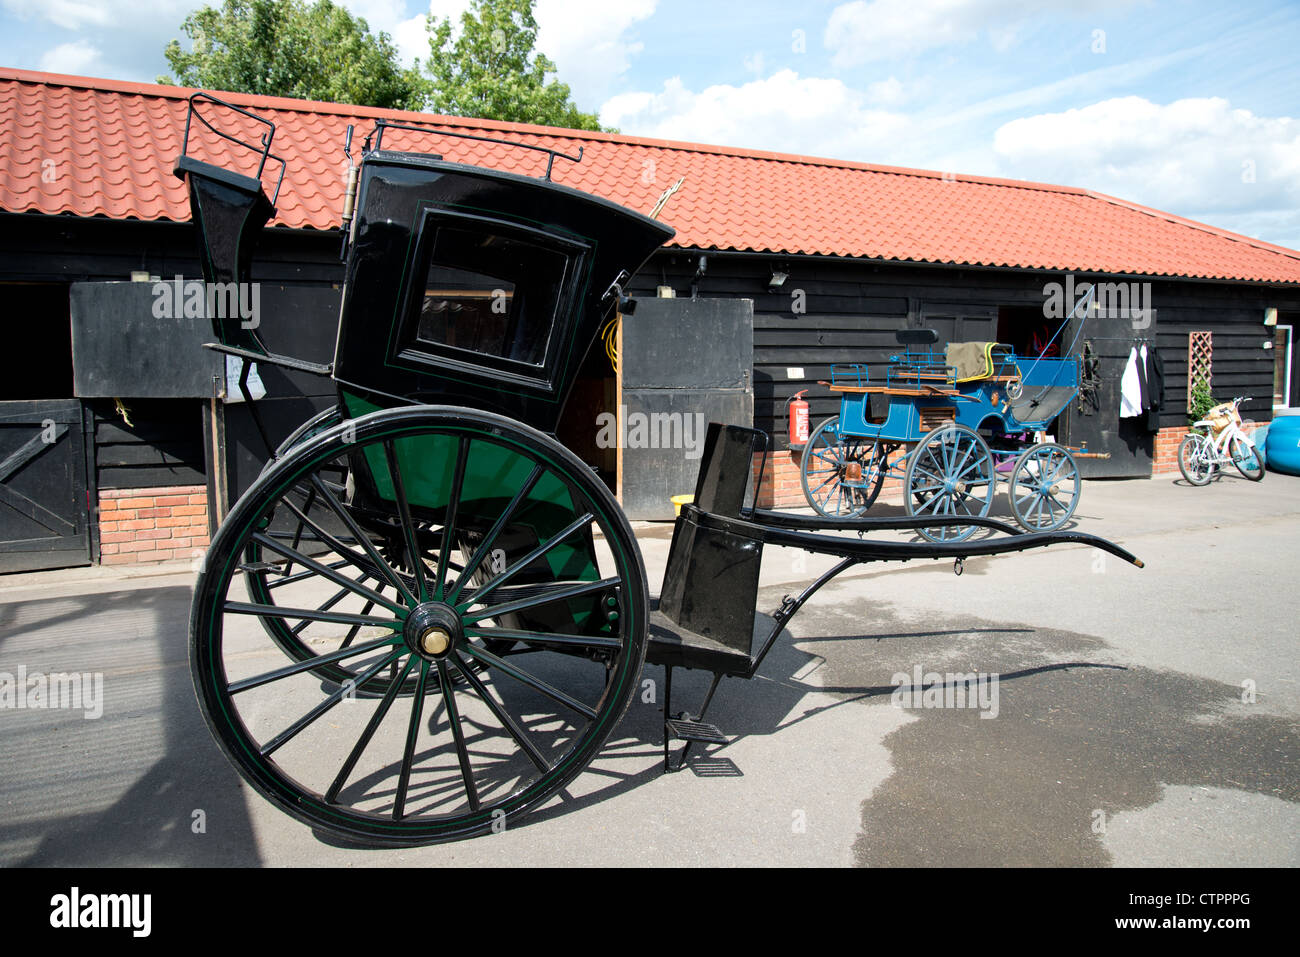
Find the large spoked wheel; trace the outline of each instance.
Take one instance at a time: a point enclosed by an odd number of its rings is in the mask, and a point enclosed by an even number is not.
[[[839,428],[839,417],[835,416],[821,423],[808,439],[801,462],[801,482],[807,501],[821,515],[832,518],[850,518],[860,516],[868,510],[879,494],[888,465],[886,449],[874,440],[842,435]]]
[[[1180,471],[1185,480],[1196,486],[1205,486],[1210,482],[1217,470],[1213,446],[1207,436],[1197,432],[1189,432],[1180,443],[1178,454],[1178,462]]]
[[[905,480],[907,513],[912,516],[953,518],[967,516],[986,517],[990,511],[996,482],[992,455],[988,446],[979,435],[967,427],[953,424],[939,427],[923,437],[909,455]],[[978,526],[949,525],[923,528],[918,530],[923,537],[934,542],[959,542],[971,537]]]
[[[425,406],[374,412],[302,441],[240,499],[215,537],[196,586],[191,622],[191,666],[201,709],[218,743],[252,787],[299,820],[360,842],[388,845],[428,843],[499,829],[558,792],[592,760],[625,712],[644,661],[648,603],[644,567],[629,526],[612,495],[577,457],[540,432],[501,416],[457,408]],[[272,602],[258,601],[255,582],[268,575],[284,584]],[[299,629],[286,649],[269,621]]]
[[[1008,495],[1014,516],[1020,525],[1030,531],[1044,532],[1057,530],[1067,523],[1076,510],[1081,490],[1078,466],[1069,450],[1057,444],[1049,443],[1032,446],[1017,458],[1009,480]]]
[[[1252,481],[1259,481],[1263,479],[1265,470],[1263,462],[1254,444],[1240,436],[1234,435],[1231,440],[1230,447],[1230,454],[1235,466],[1242,476]]]

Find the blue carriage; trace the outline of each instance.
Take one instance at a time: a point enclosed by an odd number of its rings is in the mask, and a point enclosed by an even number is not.
[[[810,436],[801,462],[801,480],[807,500],[818,513],[835,519],[861,516],[875,501],[887,476],[902,480],[907,515],[945,517],[988,516],[1000,477],[1006,480],[1011,509],[1017,521],[1029,531],[1051,531],[1061,528],[1075,513],[1081,488],[1076,456],[1089,453],[1053,442],[1036,441],[1079,392],[1078,358],[1021,357],[1011,347],[992,342],[951,343],[941,352],[934,349],[938,333],[929,329],[906,329],[895,334],[904,352],[891,356],[883,379],[872,382],[866,364],[833,365],[831,382],[822,383],[840,395],[840,414],[822,422]],[[922,536],[935,541],[959,541],[972,535],[977,526],[946,525],[920,529]]]

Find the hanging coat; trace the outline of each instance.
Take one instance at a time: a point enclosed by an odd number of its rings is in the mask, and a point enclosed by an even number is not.
[[[1154,345],[1150,345],[1147,353],[1146,376],[1148,387],[1148,401],[1146,427],[1148,431],[1153,432],[1159,431],[1160,410],[1163,402],[1164,380],[1163,361]]]
[[[1138,369],[1139,358],[1137,347],[1132,347],[1121,380],[1121,400],[1119,418],[1128,418],[1138,416],[1143,413],[1142,400],[1141,377]]]

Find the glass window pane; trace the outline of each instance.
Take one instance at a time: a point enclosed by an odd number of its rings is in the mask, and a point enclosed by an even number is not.
[[[539,366],[544,362],[566,271],[566,255],[518,238],[439,225],[435,237],[415,334],[418,341]]]

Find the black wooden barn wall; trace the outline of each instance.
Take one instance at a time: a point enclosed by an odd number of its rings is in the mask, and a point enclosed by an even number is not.
[[[134,271],[146,271],[162,280],[200,278],[196,236],[191,224],[130,222],[0,212],[0,282],[121,282]],[[322,362],[332,359],[342,276],[336,233],[271,228],[265,231],[253,264],[253,280],[261,284],[262,325],[260,329],[271,350]],[[137,488],[203,483],[205,476],[204,401],[193,399],[143,399],[128,394],[121,396],[126,418],[111,398],[86,401],[94,416],[96,469],[100,488]],[[332,382],[259,366],[269,397],[261,406],[274,440],[286,434],[333,397]],[[237,404],[226,407],[233,493],[250,483],[265,456],[245,409]]]
[[[723,297],[753,299],[755,425],[773,433],[780,447],[787,428],[786,404],[795,392],[807,388],[813,424],[837,412],[837,402],[817,380],[829,379],[831,362],[882,363],[894,348],[893,330],[920,323],[934,311],[947,314],[954,332],[964,338],[995,338],[996,307],[1042,307],[1044,283],[1063,279],[1062,274],[920,265],[874,264],[829,258],[710,254],[704,274],[697,277],[698,255],[667,250],[655,256],[633,281],[632,294],[651,298],[659,285],[671,285],[679,296]],[[1214,390],[1216,397],[1253,396],[1244,413],[1261,420],[1269,417],[1273,357],[1261,347],[1270,334],[1262,323],[1265,306],[1300,311],[1300,290],[1236,283],[1150,280],[1159,345],[1166,363],[1167,389],[1162,427],[1185,424],[1187,333],[1198,329],[1214,333]],[[0,215],[0,281],[58,282],[124,280],[136,269],[164,278],[199,276],[194,232],[189,224],[128,222],[6,213]],[[254,263],[254,279],[264,284],[264,334],[271,349],[320,361],[331,358],[342,269],[336,258],[337,233],[269,228]],[[202,437],[192,401],[136,402],[129,427],[107,401],[90,402],[95,415],[102,488],[192,483],[203,468]],[[264,404],[276,435],[283,434],[330,398],[329,382],[262,369],[270,395],[295,394]],[[242,411],[231,411],[236,487],[246,485],[261,450]],[[768,287],[773,266],[790,274],[779,290]]]
[[[838,400],[817,381],[829,379],[831,363],[868,362],[874,373],[897,347],[892,334],[898,328],[921,325],[923,314],[948,314],[941,331],[956,329],[962,339],[995,339],[997,306],[1042,308],[1046,282],[1064,282],[1064,274],[916,265],[873,264],[827,259],[708,253],[704,275],[698,276],[698,255],[668,250],[656,256],[632,283],[635,296],[655,296],[657,286],[670,285],[678,296],[690,296],[693,284],[700,297],[742,297],[754,300],[755,426],[773,433],[780,448],[787,433],[787,403],[797,391],[807,389],[812,425],[838,412]],[[1167,390],[1160,427],[1185,425],[1187,336],[1193,330],[1210,330],[1214,337],[1214,392],[1216,397],[1253,396],[1244,413],[1262,421],[1271,415],[1272,355],[1261,346],[1272,334],[1262,323],[1267,305],[1292,310],[1300,304],[1300,290],[1246,284],[1133,277],[1134,281],[1150,281],[1158,344],[1165,362]],[[789,276],[777,291],[768,287],[774,265]],[[1093,280],[1079,273],[1075,282],[1080,287]]]

